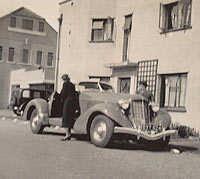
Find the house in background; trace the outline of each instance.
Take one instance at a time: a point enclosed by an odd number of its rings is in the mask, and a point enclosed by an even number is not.
[[[0,85],[0,97],[1,99],[0,104],[0,108],[4,108],[7,107],[12,90],[17,87],[26,87],[41,88],[49,90],[53,89],[54,82],[55,66],[56,54],[57,32],[50,26],[46,20],[33,12],[23,7],[22,7],[0,18]],[[42,71],[45,75],[39,75],[37,82],[31,83],[26,83],[27,75],[28,74],[30,82],[32,78],[35,78],[35,74],[38,74],[38,71]],[[12,71],[16,71],[12,73]]]
[[[200,45],[200,23],[199,18],[200,0],[153,0],[149,1],[145,0],[108,0],[87,0],[83,1],[75,0],[67,0],[60,3],[60,13],[63,19],[61,30],[59,76],[67,72],[71,77],[72,81],[77,82],[91,78],[97,78],[100,80],[109,82],[114,87],[117,92],[135,93],[139,81],[147,80],[149,88],[153,93],[157,102],[159,103],[161,107],[170,112],[173,122],[178,122],[195,128],[200,130],[200,122],[198,118],[200,111],[198,107],[200,100],[200,96],[198,92],[200,88],[200,80],[199,61],[200,53],[199,49]],[[61,80],[59,86],[61,89]]]

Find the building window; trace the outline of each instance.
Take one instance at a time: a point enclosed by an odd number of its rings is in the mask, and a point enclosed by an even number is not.
[[[27,64],[28,64],[29,50],[27,49],[23,49],[22,62],[22,63]]]
[[[14,62],[14,48],[9,48],[8,62]]]
[[[192,0],[181,0],[168,4],[160,4],[160,12],[159,27],[163,32],[175,30],[179,29],[183,29],[190,28],[191,26],[191,14]]]
[[[0,46],[0,61],[4,60],[3,59],[2,57],[3,55],[3,48],[4,47]]]
[[[93,19],[92,22],[92,28],[91,41],[112,41],[113,39],[113,29],[114,19],[110,18],[106,19]]]
[[[44,32],[44,23],[43,22],[39,22],[39,30],[38,28],[39,32]]]
[[[53,65],[53,53],[48,53],[47,65],[48,67],[52,67]]]
[[[123,50],[123,55],[122,59],[123,61],[127,61],[129,57],[129,53],[130,43],[131,36],[132,20],[132,15],[127,15],[129,16],[125,16],[125,21],[123,29],[124,27],[124,35]]]
[[[42,63],[42,51],[37,51],[37,54],[36,65],[41,65]]]
[[[33,20],[25,19],[23,19],[22,22],[22,28],[28,30],[33,30]]]
[[[16,27],[16,17],[11,17],[10,20],[10,27]]]
[[[129,77],[125,78],[119,78],[119,90],[117,90],[121,93],[130,93],[130,84],[131,78]]]
[[[161,82],[160,99],[160,103],[161,107],[163,107],[171,109],[185,109],[186,90],[187,82],[187,73],[181,73],[179,74],[173,74],[161,75]]]

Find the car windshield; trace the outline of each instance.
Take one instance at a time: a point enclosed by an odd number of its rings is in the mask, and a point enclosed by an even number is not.
[[[85,89],[99,89],[97,82],[81,82],[78,84],[85,87]]]
[[[112,86],[106,84],[100,83],[101,87],[104,91],[113,90]]]
[[[100,84],[101,91],[102,90],[104,91],[113,90],[112,86],[109,85],[104,83],[98,82],[81,82],[80,81],[79,85],[84,86],[85,89],[96,89],[100,90],[99,87],[98,83]]]

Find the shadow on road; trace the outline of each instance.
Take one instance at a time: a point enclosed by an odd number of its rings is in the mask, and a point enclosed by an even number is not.
[[[142,150],[154,152],[169,152],[173,149],[176,149],[180,151],[180,153],[184,152],[200,154],[200,148],[199,148],[195,146],[190,146],[182,144],[169,144],[165,149],[161,150],[155,150],[149,149],[144,145],[137,142],[132,141],[131,143],[126,140],[121,140],[117,141],[117,140],[111,143],[108,148],[112,149],[127,150]],[[78,141],[82,141],[89,142],[90,140],[91,139],[87,136],[89,135],[72,134],[72,138],[73,138]],[[66,134],[63,132],[56,132],[44,131],[42,135],[52,135],[63,136]]]

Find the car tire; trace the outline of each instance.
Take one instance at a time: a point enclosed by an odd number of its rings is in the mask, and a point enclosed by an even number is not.
[[[160,151],[158,150],[163,150],[168,144],[170,140],[170,136],[168,136],[164,139],[166,140],[160,139],[153,141],[146,141],[145,144],[147,148],[147,149],[151,150]]]
[[[104,115],[97,115],[92,122],[90,129],[90,135],[91,141],[95,146],[102,147],[107,147],[111,141],[111,138],[113,134],[114,130],[114,125],[113,121],[109,119],[109,118]]]
[[[41,134],[43,131],[45,126],[43,125],[42,124],[42,123],[39,119],[38,112],[36,108],[32,111],[30,119],[30,126],[33,133],[37,134]]]

